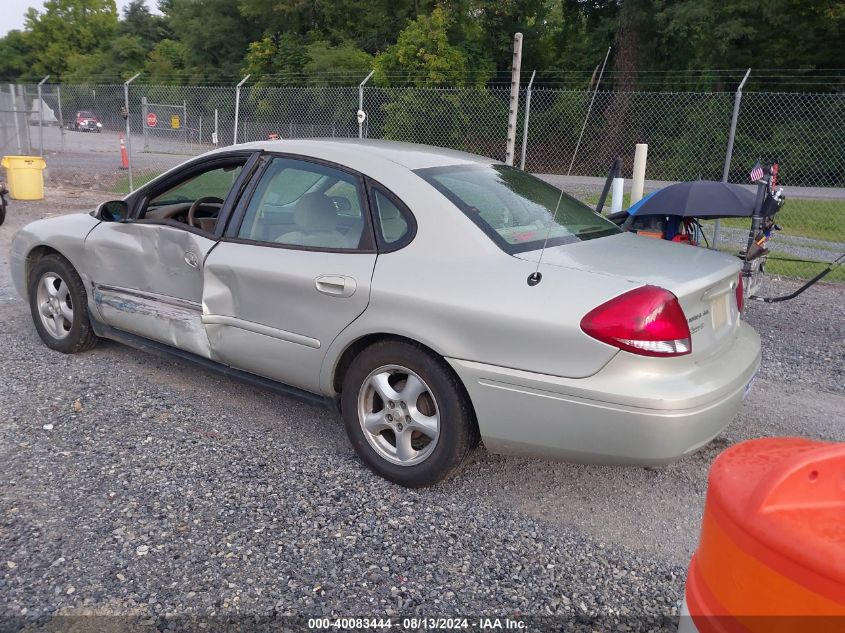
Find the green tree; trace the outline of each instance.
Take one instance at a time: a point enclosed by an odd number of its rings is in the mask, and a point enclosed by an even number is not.
[[[309,83],[322,83],[326,81],[348,82],[360,77],[361,79],[373,69],[373,57],[350,42],[344,42],[334,47],[327,40],[319,40],[307,45],[307,52],[308,60],[303,68]]]
[[[221,79],[229,80],[238,77],[250,44],[260,39],[262,30],[258,22],[241,14],[236,3],[229,0],[164,0],[159,4],[175,40],[184,45],[186,76],[183,81],[207,81]]]
[[[27,39],[32,51],[32,70],[38,75],[50,74],[57,78],[72,70],[70,63],[76,56],[93,53],[109,42],[117,30],[118,20],[116,5],[114,0],[46,0],[42,12],[30,7],[26,16]]]
[[[185,45],[180,42],[170,39],[165,39],[157,43],[148,55],[144,70],[146,77],[153,80],[157,83],[179,83],[179,77],[186,71],[187,51]]]
[[[456,86],[484,82],[490,77],[481,69],[471,69],[468,57],[464,51],[449,42],[448,32],[453,20],[444,8],[438,7],[432,11],[430,15],[420,15],[399,33],[396,44],[390,46],[375,58],[375,77],[378,84],[387,86],[396,83],[409,83],[420,86]]]
[[[32,53],[28,38],[28,33],[17,30],[12,30],[4,37],[0,39],[0,79],[15,79],[28,76],[31,65],[31,57]]]

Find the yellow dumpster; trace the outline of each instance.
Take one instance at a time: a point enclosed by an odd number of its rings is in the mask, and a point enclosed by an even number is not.
[[[6,170],[9,193],[12,198],[18,200],[42,200],[44,196],[43,171],[46,167],[44,159],[40,157],[24,156],[4,156],[0,164]]]

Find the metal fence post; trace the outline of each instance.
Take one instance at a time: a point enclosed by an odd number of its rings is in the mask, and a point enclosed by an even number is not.
[[[17,145],[18,155],[23,152],[19,125],[16,94],[14,85],[10,83],[9,86],[9,90],[11,98],[13,121],[14,119],[15,136]]]
[[[134,191],[131,144],[131,125],[130,127],[131,115],[129,105],[129,85],[142,73],[137,73],[124,83],[124,93],[126,118],[125,122],[126,140],[126,144],[128,163],[129,192]]]
[[[530,112],[533,82],[536,74],[536,69],[532,73],[527,89],[525,110],[521,154],[520,169],[525,170],[526,155],[526,151],[528,139]]]
[[[235,104],[234,123],[233,144],[237,144],[238,138],[239,110],[240,108],[240,94],[241,88],[250,77],[252,75],[248,74],[236,85]]]
[[[739,85],[735,95],[734,105],[731,122],[724,166],[723,171],[722,182],[728,182],[736,130],[740,108],[743,87],[750,75],[751,68],[748,68],[743,79]],[[715,219],[712,249],[716,249],[720,230],[720,219]]]
[[[374,70],[372,70],[359,85],[359,99],[358,122],[358,129],[359,127],[358,135],[359,139],[363,138],[363,130],[364,120],[361,115],[364,111],[363,107],[364,103],[364,86],[372,76],[374,74]]]
[[[65,126],[64,122],[62,105],[61,94],[61,85],[57,83],[56,88],[58,111],[58,115],[60,134],[61,148],[61,152],[64,153],[66,149],[65,144]]]
[[[141,122],[143,142],[143,151],[149,151],[149,135],[147,123],[146,124],[148,113],[148,100],[146,96],[141,96],[141,106],[142,110],[141,115]]]
[[[43,133],[43,108],[42,87],[45,82],[49,79],[50,75],[46,75],[37,85],[37,92],[39,104],[39,111],[38,109],[39,117],[39,154],[42,158],[44,156]]]
[[[28,124],[27,117],[30,113],[26,106],[27,101],[25,87],[23,84],[18,84],[18,99],[23,108],[20,112],[22,116],[20,123],[22,126],[24,134],[23,134],[26,146],[26,153],[31,154],[33,150],[30,127]]]

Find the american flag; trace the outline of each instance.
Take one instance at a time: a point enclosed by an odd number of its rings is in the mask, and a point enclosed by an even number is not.
[[[758,160],[750,172],[750,182],[754,183],[760,180],[764,177],[764,173],[763,169],[759,160]]]

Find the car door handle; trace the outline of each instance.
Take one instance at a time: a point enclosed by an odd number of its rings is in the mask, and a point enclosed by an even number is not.
[[[196,253],[192,251],[187,251],[184,256],[184,260],[187,265],[193,268],[198,268],[199,264],[199,259]]]
[[[315,279],[315,288],[323,294],[336,297],[349,297],[353,295],[357,288],[355,280],[349,277],[338,275],[321,275]]]

